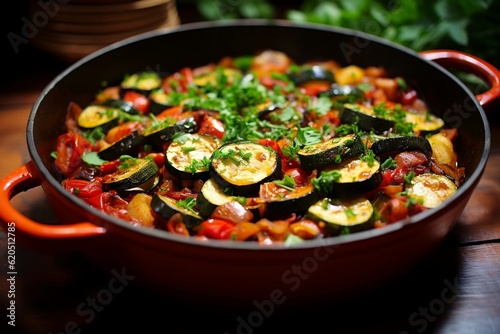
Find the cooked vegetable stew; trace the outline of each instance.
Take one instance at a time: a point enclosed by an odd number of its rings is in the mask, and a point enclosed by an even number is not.
[[[381,227],[436,207],[455,193],[464,178],[464,169],[459,166],[453,144],[457,135],[456,129],[446,128],[442,119],[433,114],[419,94],[400,77],[390,77],[382,67],[342,66],[333,59],[298,64],[286,54],[275,50],[266,50],[255,55],[228,57],[198,68],[183,68],[164,76],[153,71],[125,74],[121,83],[104,87],[89,105],[81,106],[73,102],[68,107],[65,133],[60,136],[53,154],[55,168],[65,189],[94,207],[139,227],[161,229],[171,233],[202,240],[223,239],[267,245],[277,243],[288,245],[312,239],[333,237]]]

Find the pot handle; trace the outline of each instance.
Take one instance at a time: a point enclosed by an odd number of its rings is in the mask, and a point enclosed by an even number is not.
[[[421,51],[419,55],[428,60],[433,61],[442,66],[447,67],[454,67],[460,70],[474,74],[486,81],[487,81],[490,87],[486,92],[476,95],[476,97],[481,105],[489,108],[493,106],[494,102],[499,102],[500,90],[500,71],[493,65],[482,59],[464,52],[454,50],[442,49]]]
[[[34,221],[20,213],[15,207],[11,205],[10,200],[19,193],[41,185],[41,180],[29,170],[32,169],[32,160],[26,164],[16,169],[0,180],[0,201],[2,208],[0,211],[0,223],[6,231],[13,227],[15,228],[16,235],[23,234],[46,239],[57,239],[80,238],[102,235],[106,232],[105,228],[96,225],[89,222],[83,222],[75,224],[59,225],[48,225]]]

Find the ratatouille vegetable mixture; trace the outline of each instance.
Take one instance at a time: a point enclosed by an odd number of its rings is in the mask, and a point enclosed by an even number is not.
[[[140,227],[161,229],[173,234],[204,240],[223,239],[267,245],[278,243],[289,245],[312,239],[333,237],[381,227],[436,207],[455,193],[464,178],[464,169],[458,165],[453,143],[457,135],[456,129],[446,128],[444,121],[429,110],[417,91],[401,77],[390,77],[384,68],[374,66],[363,68],[354,65],[342,66],[334,60],[297,63],[285,53],[274,50],[266,50],[254,55],[224,58],[197,68],[186,67],[165,75],[155,71],[125,74],[120,83],[103,86],[89,105],[69,104],[66,122],[66,132],[60,136],[53,152],[54,166],[65,189],[97,209]]]

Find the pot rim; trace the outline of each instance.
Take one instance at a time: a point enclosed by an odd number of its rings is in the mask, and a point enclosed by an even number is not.
[[[191,246],[239,250],[265,251],[270,250],[292,250],[341,245],[348,243],[358,242],[396,232],[408,226],[440,216],[453,203],[458,201],[465,196],[470,196],[469,192],[479,180],[485,168],[490,152],[491,138],[489,125],[485,111],[473,93],[458,78],[441,66],[420,56],[416,51],[377,36],[347,28],[329,26],[311,23],[295,23],[285,20],[243,19],[213,21],[189,23],[174,27],[169,27],[148,32],[127,38],[109,45],[88,55],[71,65],[52,80],[43,90],[35,102],[29,115],[26,133],[29,153],[32,159],[43,178],[69,201],[73,204],[98,217],[97,221],[108,222],[112,226],[145,236],[161,239],[176,243],[183,243]],[[43,163],[36,149],[33,135],[34,125],[34,119],[42,101],[61,80],[73,71],[112,50],[126,46],[145,39],[153,38],[162,35],[192,30],[206,29],[233,26],[263,27],[272,26],[317,30],[369,39],[372,42],[382,44],[413,56],[433,67],[435,71],[443,73],[461,87],[466,94],[470,97],[480,115],[484,129],[485,139],[480,161],[464,182],[458,189],[454,197],[437,208],[424,211],[408,218],[381,228],[372,229],[338,237],[310,240],[303,243],[289,246],[279,245],[263,246],[253,242],[236,242],[228,240],[218,240],[202,241],[175,235],[159,229],[151,229],[134,226],[123,220],[108,215],[95,208],[87,206],[85,202],[65,190]]]

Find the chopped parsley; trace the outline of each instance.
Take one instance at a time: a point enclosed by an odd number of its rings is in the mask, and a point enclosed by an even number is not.
[[[286,174],[285,175],[283,180],[275,180],[274,183],[280,187],[281,187],[290,191],[292,191],[295,189],[296,183],[295,181],[290,175]]]

